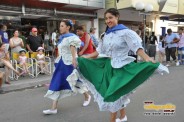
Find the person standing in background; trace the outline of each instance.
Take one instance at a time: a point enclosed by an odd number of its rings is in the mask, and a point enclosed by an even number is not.
[[[44,35],[44,42],[45,52],[48,56],[50,50],[49,49],[50,45],[49,47],[50,39],[48,32],[46,31]],[[51,51],[52,51],[52,50],[51,49]]]
[[[156,37],[154,32],[152,32],[151,36],[149,38],[148,51],[149,52],[147,52],[150,57],[154,57],[155,60],[156,52],[156,41],[158,43],[157,37]]]
[[[178,61],[176,65],[178,66],[182,64],[184,64],[184,37],[183,30],[181,27],[179,30],[179,35],[180,39],[178,43]]]
[[[32,30],[32,35],[30,35],[27,39],[26,44],[27,48],[30,53],[37,52],[35,51],[39,48],[37,47],[43,47],[44,48],[43,38],[42,40],[41,36],[36,35],[38,34],[38,32],[37,28],[33,27]]]
[[[0,40],[2,40],[2,41],[5,45],[5,50],[8,51],[9,49],[9,42],[8,33],[6,32],[7,30],[7,26],[5,25],[1,25],[0,28]]]
[[[21,38],[23,42],[24,46],[24,49],[28,49],[26,47],[26,41],[25,32],[21,31],[19,31],[19,38]]]
[[[98,47],[98,40],[95,35],[96,30],[97,29],[93,27],[91,28],[90,29],[90,36],[92,40],[95,47],[95,48]]]
[[[91,37],[90,39],[90,35],[88,33],[84,32],[84,28],[81,26],[79,26],[76,28],[77,34],[80,38],[80,39],[84,44],[83,48],[82,46],[81,48],[78,55],[80,56],[90,54],[94,52],[93,44],[91,43],[93,43]]]
[[[159,52],[158,50],[159,57],[158,61],[161,63],[163,63],[163,61],[165,57],[165,52],[164,43],[164,39],[165,37],[164,36],[160,36],[160,40],[158,44],[158,46]]]
[[[170,55],[173,59],[173,62],[174,60],[177,64],[176,54],[177,42],[179,42],[179,38],[180,39],[178,35],[178,34],[173,33],[171,29],[168,29],[167,32],[168,33],[165,38],[165,47],[166,57],[167,65],[165,66],[170,66]]]
[[[12,55],[14,53],[19,53],[19,52],[24,46],[24,44],[21,38],[19,38],[19,31],[18,30],[14,30],[14,31],[13,35],[15,35],[11,38],[9,44],[10,42],[11,54]]]
[[[52,55],[56,55],[54,56],[57,57],[56,53],[56,49],[55,51],[57,44],[57,29],[55,29],[51,36],[52,46],[53,46]]]
[[[52,43],[55,47],[57,43],[56,42],[57,38],[56,40],[57,32],[57,31],[56,28],[52,34],[51,38],[52,42]]]

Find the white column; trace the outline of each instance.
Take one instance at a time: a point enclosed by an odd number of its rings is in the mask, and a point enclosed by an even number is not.
[[[86,32],[89,33],[89,31],[92,26],[92,22],[90,20],[86,22]]]
[[[98,39],[99,35],[99,19],[94,19],[94,28],[96,28],[96,32],[95,35]]]
[[[155,16],[154,20],[153,24],[154,23],[153,25],[155,33],[155,35],[161,35],[161,31],[159,30],[161,30],[161,26],[164,26],[163,23],[161,25],[160,21],[161,23],[160,18],[159,16]]]

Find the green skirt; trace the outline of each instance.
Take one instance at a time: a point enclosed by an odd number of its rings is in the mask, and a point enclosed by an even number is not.
[[[93,94],[95,99],[98,103],[101,110],[109,110],[108,108],[103,109],[104,105],[109,106],[110,103],[112,106],[110,107],[113,107],[114,103],[119,104],[115,109],[109,111],[114,112],[122,108],[120,107],[127,106],[122,102],[126,102],[127,96],[135,89],[140,85],[146,81],[154,72],[158,67],[160,63],[143,62],[139,63],[135,63],[133,62],[124,66],[120,68],[114,68],[111,66],[111,62],[110,58],[103,58],[91,59],[80,58],[76,59],[78,60],[79,71],[84,80],[82,81],[86,82],[89,89]],[[101,99],[100,101],[97,99]],[[98,102],[103,102],[103,105],[102,103]]]

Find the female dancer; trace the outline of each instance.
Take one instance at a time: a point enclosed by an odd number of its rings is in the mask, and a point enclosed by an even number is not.
[[[94,100],[98,103],[100,110],[105,111],[110,111],[111,115],[110,122],[122,122],[127,121],[127,117],[125,113],[125,108],[130,101],[128,96],[129,96],[131,92],[146,80],[150,77],[157,68],[161,71],[169,72],[167,68],[157,63],[144,52],[141,43],[141,38],[133,31],[129,29],[125,26],[121,24],[118,24],[119,17],[120,15],[117,9],[111,8],[106,11],[104,15],[105,17],[105,23],[107,24],[107,28],[102,41],[100,42],[96,52],[88,55],[82,56],[85,58],[78,58],[78,64],[80,73],[79,74],[83,82],[87,83],[89,89],[94,96]],[[134,63],[135,58],[127,55],[130,49],[136,54],[143,58],[146,62]],[[86,58],[92,58],[100,55],[98,54],[102,54],[103,58],[91,59]],[[120,111],[120,118],[116,119],[117,111]]]
[[[85,85],[80,82],[76,83],[77,84],[76,86],[72,86],[72,84],[67,81],[68,76],[70,75],[76,66],[77,48],[80,48],[81,42],[79,38],[74,34],[69,32],[72,28],[72,21],[70,20],[62,20],[60,24],[60,33],[62,34],[60,37],[58,44],[58,49],[59,55],[55,61],[55,67],[56,67],[53,75],[49,89],[45,96],[45,97],[49,98],[53,100],[52,108],[47,110],[44,110],[43,113],[46,114],[55,114],[57,113],[57,109],[58,99],[61,98],[72,95],[74,92],[78,92],[84,94],[85,98],[85,100],[83,104],[83,106],[87,106],[90,103],[91,97],[87,92],[88,91]],[[77,89],[76,87],[77,85]]]

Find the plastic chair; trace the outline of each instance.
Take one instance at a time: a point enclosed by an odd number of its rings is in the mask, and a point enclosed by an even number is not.
[[[39,74],[41,74],[40,65],[38,63],[37,56],[37,52],[33,52],[32,54],[31,52],[31,57],[34,61],[35,71],[35,77],[38,77]],[[47,65],[48,69],[48,74],[49,76],[52,72],[51,67],[51,58],[46,56],[45,57],[45,62],[46,66],[43,68],[45,69]]]
[[[34,75],[34,70],[33,59],[27,57],[29,57],[29,52],[26,52],[27,62],[26,64],[29,71],[28,75],[32,78],[36,77]],[[23,67],[19,65],[19,53],[13,53],[12,55],[12,59],[15,66],[15,69],[18,70],[25,70],[22,68]],[[15,80],[18,80],[18,78],[21,77],[15,74],[14,75]]]

